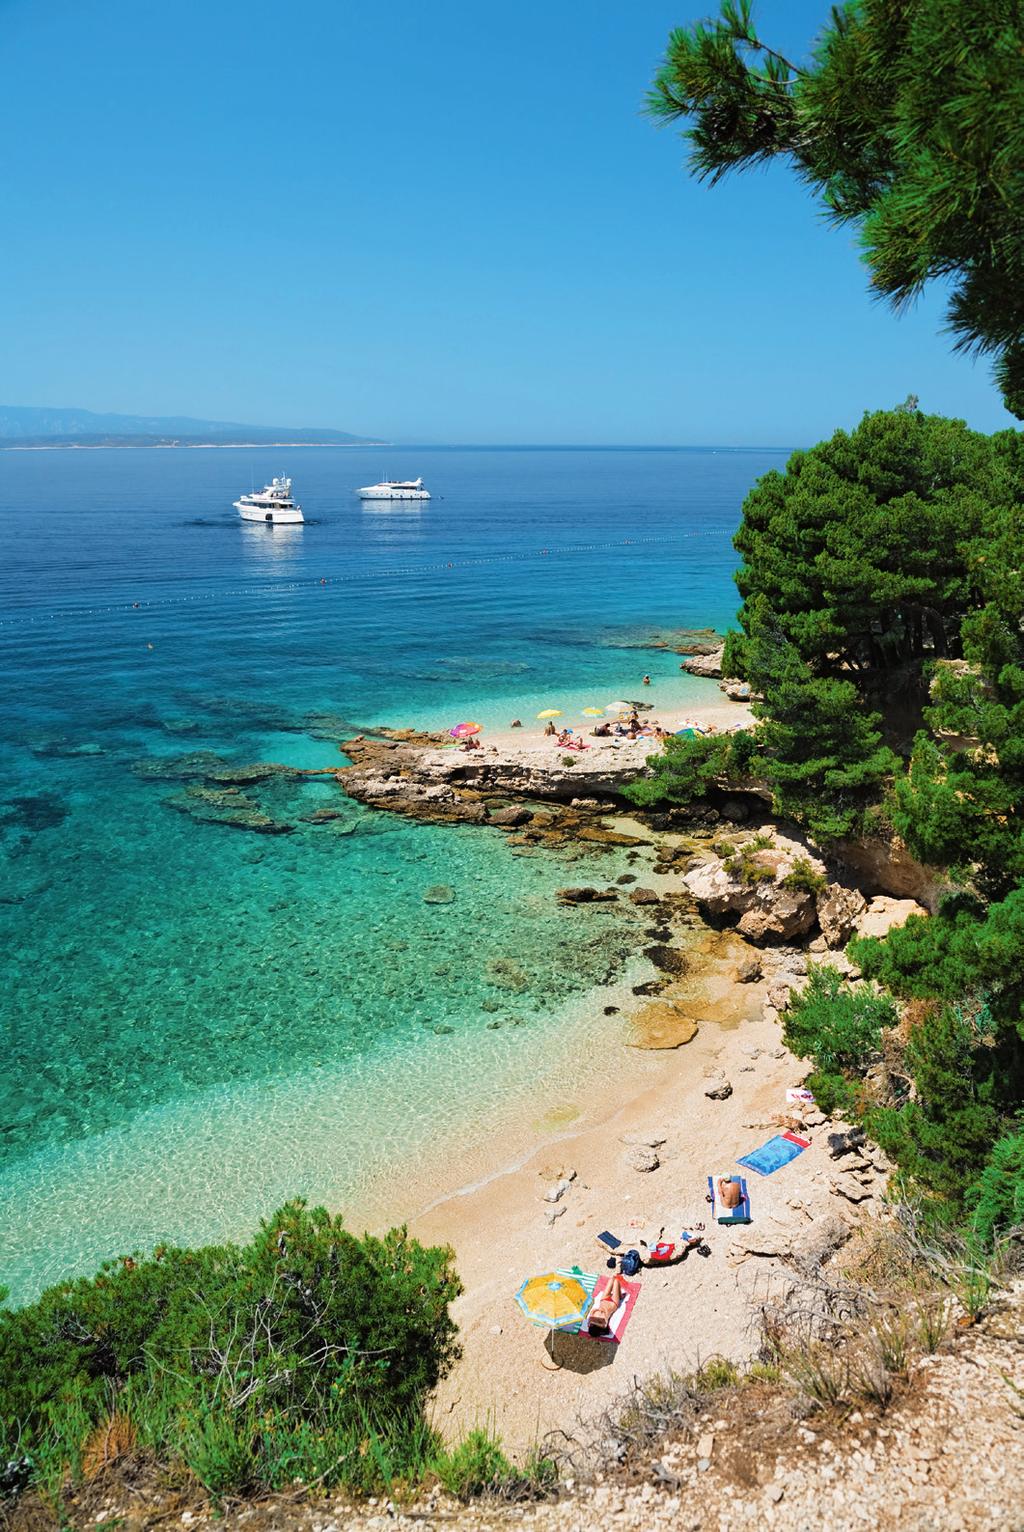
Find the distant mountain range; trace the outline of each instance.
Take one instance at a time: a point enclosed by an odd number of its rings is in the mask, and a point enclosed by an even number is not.
[[[331,429],[256,426],[233,422],[211,421],[187,417],[153,417],[94,412],[76,408],[38,408],[0,405],[0,449],[13,447],[78,446],[178,446],[277,445],[378,445],[378,441]]]

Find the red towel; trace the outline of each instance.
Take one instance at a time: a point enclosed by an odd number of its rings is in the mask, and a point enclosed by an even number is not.
[[[641,1284],[622,1280],[621,1285],[626,1295],[611,1319],[609,1331],[605,1334],[591,1335],[587,1323],[582,1326],[579,1333],[591,1339],[616,1343],[620,1342],[630,1318],[641,1289]],[[602,1275],[594,1289],[593,1304],[598,1303],[614,1278]]]

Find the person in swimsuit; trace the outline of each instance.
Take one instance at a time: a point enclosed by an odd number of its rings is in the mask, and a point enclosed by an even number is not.
[[[603,1336],[608,1334],[611,1320],[626,1295],[621,1279],[617,1274],[612,1280],[601,1298],[591,1309],[587,1327],[591,1335]]]
[[[742,1191],[738,1181],[731,1177],[720,1177],[717,1184],[719,1196],[724,1207],[731,1210],[737,1208],[742,1201]]]

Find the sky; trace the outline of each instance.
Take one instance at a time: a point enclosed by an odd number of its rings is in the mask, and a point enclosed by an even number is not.
[[[512,6],[468,0],[183,0],[167,5],[107,0],[0,0],[5,72],[2,169],[5,233],[0,254],[2,402],[332,428],[403,442],[803,445],[917,392],[923,409],[960,416],[984,431],[1009,425],[987,367],[952,354],[937,293],[900,318],[870,297],[851,231],[831,228],[790,172],[776,166],[707,188],[687,176],[683,141],[643,116],[643,98],[671,30],[716,10],[718,0],[519,0]],[[755,12],[764,35],[802,56],[829,10],[825,0],[761,0]]]

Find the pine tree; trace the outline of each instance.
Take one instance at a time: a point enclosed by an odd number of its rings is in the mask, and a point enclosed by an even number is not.
[[[872,287],[898,307],[908,304],[931,280],[949,284],[948,322],[958,349],[991,353],[1008,408],[1024,419],[1024,13],[1018,0],[851,0],[834,8],[807,63],[791,61],[759,37],[749,0],[724,0],[719,19],[673,31],[649,99],[649,111],[660,121],[690,120],[691,169],[714,183],[728,171],[784,156],[819,197],[834,221],[857,226]]]

